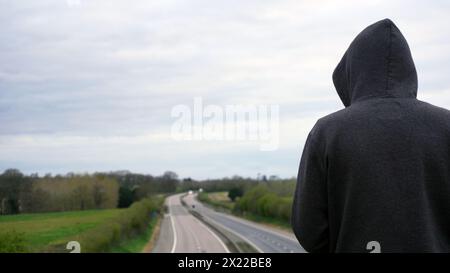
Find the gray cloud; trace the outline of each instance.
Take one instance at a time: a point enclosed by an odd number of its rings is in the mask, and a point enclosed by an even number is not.
[[[287,176],[295,175],[301,150],[307,133],[318,117],[342,108],[331,81],[331,73],[348,45],[357,33],[368,24],[386,17],[393,19],[408,39],[419,73],[419,98],[450,109],[450,87],[448,76],[450,71],[449,4],[445,1],[422,2],[418,1],[372,1],[366,4],[359,1],[208,1],[204,0],[124,1],[80,0],[80,6],[64,0],[0,1],[0,125],[0,168],[16,166],[27,172],[53,172],[127,169],[143,172],[161,172],[167,169],[178,171],[182,176],[207,177],[241,174],[255,176],[257,172]],[[281,121],[280,149],[273,152],[258,152],[257,145],[229,143],[174,143],[169,137],[171,123],[170,110],[177,104],[191,105],[195,96],[201,96],[207,104],[279,104]]]

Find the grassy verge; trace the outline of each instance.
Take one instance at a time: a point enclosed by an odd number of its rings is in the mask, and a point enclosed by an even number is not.
[[[247,212],[243,213],[232,213],[235,215],[248,220],[259,223],[274,227],[275,228],[281,229],[290,232],[292,232],[292,228],[291,223],[286,221],[277,219],[275,218],[262,216],[254,214]]]
[[[110,252],[115,253],[137,253],[141,252],[150,240],[152,236],[158,221],[158,217],[154,217],[156,218],[151,219],[149,224],[147,228],[143,233],[134,237],[133,238],[124,240],[110,250]]]

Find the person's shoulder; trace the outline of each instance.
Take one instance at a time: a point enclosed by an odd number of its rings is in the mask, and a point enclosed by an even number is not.
[[[425,111],[439,115],[450,117],[450,110],[447,109],[439,106],[434,105],[430,103],[419,100],[417,100],[417,102],[420,108],[424,111]]]
[[[326,115],[318,119],[315,126],[319,129],[320,128],[327,128],[333,125],[342,123],[343,122],[348,119],[348,115],[349,115],[351,111],[350,107],[348,107],[342,109]]]
[[[440,129],[444,131],[449,137],[450,133],[450,110],[422,101],[418,101],[418,114],[423,122],[427,124],[428,127],[433,128],[434,131],[438,131]]]
[[[318,119],[312,129],[310,134],[315,136],[319,138],[328,135],[330,131],[334,131],[344,126],[345,128],[345,123],[348,119],[348,115],[350,111],[349,107],[342,109],[332,113],[326,115]]]

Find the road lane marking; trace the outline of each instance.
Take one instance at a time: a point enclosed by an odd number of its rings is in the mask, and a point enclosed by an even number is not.
[[[233,220],[249,227],[254,227],[252,228],[256,229],[255,233],[264,236],[266,236],[259,233],[260,232],[266,232],[271,234],[277,236],[281,237],[301,246],[297,239],[296,239],[294,235],[288,235],[283,233],[282,231],[274,230],[273,229],[250,221],[245,219],[242,219],[233,215],[230,215],[225,213],[219,212],[206,206],[201,202],[197,200],[196,200],[193,195],[192,198],[193,202],[200,204],[204,208],[211,211],[213,213],[227,218],[233,221]]]
[[[291,242],[298,243],[297,241],[287,235],[281,234],[276,231],[269,229],[264,228],[266,227],[261,227],[246,220],[237,218],[237,217],[217,212],[208,208],[204,205],[203,207],[210,210],[214,214],[218,216],[223,216],[229,219],[229,221],[234,221],[243,225],[247,227],[255,230],[253,234],[263,238],[261,242],[267,241],[269,244],[269,240],[273,245],[278,245],[278,248],[285,245],[285,243],[281,244],[279,240],[284,241],[281,239],[286,239]],[[266,232],[272,236],[276,236],[274,237],[278,240],[274,240],[261,232]],[[238,231],[234,232],[223,225],[225,224],[217,223],[229,231],[235,234]],[[243,239],[248,239],[243,236],[245,235],[238,233],[241,235],[237,235]],[[254,247],[257,247],[252,243],[250,241],[246,240],[249,243]],[[259,248],[255,248],[259,251],[264,252]],[[289,251],[292,253],[295,251],[291,250]],[[211,217],[207,216],[207,218],[212,219]],[[218,221],[213,221],[216,223]]]
[[[208,227],[201,221],[196,218],[197,217],[192,216],[195,222],[199,223],[202,226],[217,240],[218,240],[221,245],[225,251],[226,253],[230,253],[230,251],[223,241]]]
[[[256,250],[260,253],[265,253],[262,249],[257,246],[253,242],[246,238],[246,236],[225,226],[224,224],[220,223],[207,215],[203,213],[200,213],[205,217],[209,219],[209,220],[217,225],[221,226],[223,228],[233,234],[239,238],[240,238],[246,242],[250,245]],[[206,208],[206,209],[210,210],[209,209],[200,202],[192,198],[194,203],[198,203],[196,205],[200,207],[200,206],[204,207],[202,209]],[[214,214],[216,212],[211,210]]]
[[[223,224],[220,223],[208,216],[204,215],[204,217],[208,218],[211,222],[215,223],[215,224],[220,226],[231,233],[240,238],[246,242],[250,245],[256,250],[261,253],[264,253],[264,251],[249,240],[242,234],[239,233],[227,227]]]
[[[175,226],[173,217],[172,210],[171,205],[172,207],[171,201],[172,197],[170,197],[168,202],[169,204],[169,213],[171,221],[173,234],[173,243],[171,251],[171,253],[174,253],[176,248],[177,242],[177,238]]]
[[[188,228],[184,228],[185,232],[189,233],[190,237],[193,238],[198,253],[200,253],[205,251],[202,251],[201,244],[200,240],[198,239],[196,233],[194,233],[192,229]],[[195,218],[191,219],[192,216],[189,215],[188,218],[189,219],[193,220],[193,222],[194,224],[196,220]],[[183,209],[185,209],[184,206]],[[185,212],[188,213],[190,212]],[[185,224],[186,226],[186,223]]]
[[[245,225],[253,227],[258,230],[269,233],[273,235],[282,237],[292,242],[297,243],[299,242],[294,238],[288,235],[282,233],[278,231],[272,230],[271,228],[263,226],[261,226],[257,225],[259,224],[253,223],[245,219],[241,219],[237,217],[230,215],[224,214],[226,213],[221,213],[223,216],[241,223]],[[217,214],[219,213],[217,212],[213,211]]]
[[[217,239],[223,248],[225,249],[226,253],[230,253],[230,251],[226,245],[224,243],[213,231],[200,221],[197,222],[202,226]]]

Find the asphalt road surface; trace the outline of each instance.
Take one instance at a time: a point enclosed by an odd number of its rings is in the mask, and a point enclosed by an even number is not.
[[[269,253],[301,253],[305,252],[293,234],[275,229],[223,213],[217,212],[197,201],[194,194],[190,194],[183,198],[185,202],[199,213],[225,228],[229,231],[234,233],[244,239],[260,252]]]
[[[154,251],[156,252],[189,253],[225,253],[230,252],[220,238],[204,224],[189,213],[186,208],[181,205],[180,198],[181,194],[168,197],[166,201],[169,209],[169,215],[167,215],[163,221],[160,238],[162,236],[161,240],[158,240],[156,248],[160,250]]]

